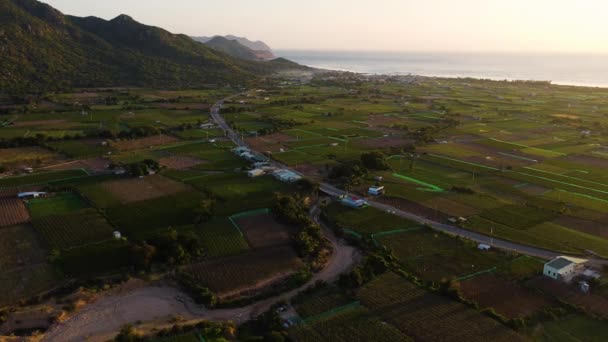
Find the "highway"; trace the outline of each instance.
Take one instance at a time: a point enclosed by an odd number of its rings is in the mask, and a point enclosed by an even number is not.
[[[495,238],[455,226],[431,220],[396,208],[389,205],[372,200],[368,200],[368,204],[373,207],[391,213],[400,217],[426,225],[438,231],[468,239],[476,242],[490,245],[494,248],[549,260],[562,255],[569,255],[564,253],[517,243],[505,240]],[[215,104],[211,110],[211,116],[214,121],[237,146],[248,147],[246,143],[238,135],[225,121],[221,115],[220,110],[224,103],[224,99]],[[320,190],[328,195],[335,197],[348,194],[347,192],[327,183],[320,183]],[[298,171],[292,169],[276,161],[270,161],[274,166],[288,170],[301,175]],[[608,265],[608,260],[596,259],[588,259],[592,265]],[[580,256],[571,255],[575,258]]]

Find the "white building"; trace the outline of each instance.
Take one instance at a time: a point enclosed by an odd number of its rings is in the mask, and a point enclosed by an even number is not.
[[[247,173],[248,177],[252,178],[264,175],[265,173],[265,171],[261,169],[255,169],[247,171]]]
[[[543,274],[548,277],[558,280],[565,281],[569,281],[578,274],[583,271],[583,266],[587,260],[563,256],[560,256],[545,264],[544,267]]]
[[[379,196],[384,195],[385,191],[385,187],[383,186],[370,186],[368,190],[368,194],[372,196]]]
[[[47,193],[45,192],[23,192],[21,193],[20,193],[16,196],[20,199],[29,199],[43,197],[47,195]]]

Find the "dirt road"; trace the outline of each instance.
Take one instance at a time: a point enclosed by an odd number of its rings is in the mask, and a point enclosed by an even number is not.
[[[335,236],[327,227],[323,227],[324,234],[333,246],[333,253],[325,268],[313,276],[311,280],[301,287],[274,297],[241,308],[229,309],[207,309],[194,303],[192,299],[174,287],[164,287],[146,286],[124,294],[110,295],[100,299],[84,308],[64,322],[51,327],[42,341],[65,342],[70,341],[106,341],[114,336],[124,325],[139,322],[155,322],[159,324],[166,324],[172,317],[180,316],[187,320],[199,320],[204,319],[218,321],[233,321],[237,323],[242,323],[262,313],[279,301],[288,300],[320,280],[328,282],[336,280],[339,275],[351,269],[359,258],[358,250]],[[310,215],[319,223],[318,210],[314,207]]]

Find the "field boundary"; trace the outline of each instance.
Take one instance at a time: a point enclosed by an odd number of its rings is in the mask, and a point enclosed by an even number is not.
[[[441,192],[445,191],[444,189],[440,187],[433,184],[427,183],[423,181],[410,177],[402,175],[398,173],[393,173],[392,176],[398,178],[415,183],[416,184],[421,185],[429,189],[422,189],[420,190],[436,192]]]
[[[244,217],[255,216],[264,214],[268,214],[270,213],[270,209],[266,208],[260,208],[262,209],[257,209],[245,211],[240,213],[234,214],[228,217],[228,219],[231,223],[237,230],[241,236],[241,237],[245,237],[243,232],[242,231],[242,230],[236,221],[237,220]]]
[[[362,306],[360,300],[359,302],[358,300],[351,303],[337,307],[323,313],[312,316],[301,321],[301,323],[305,324],[309,324],[316,321],[330,317],[331,317],[339,313],[355,308]]]
[[[457,281],[461,281],[470,279],[478,276],[481,275],[495,272],[497,269],[497,267],[493,267],[488,269],[480,271],[467,275],[457,278],[456,279]]]

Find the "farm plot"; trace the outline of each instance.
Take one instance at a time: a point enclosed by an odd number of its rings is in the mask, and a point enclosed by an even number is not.
[[[93,209],[84,209],[65,215],[58,215],[41,217],[33,220],[33,224],[36,231],[48,245],[52,249],[69,249],[75,247],[112,239],[113,227],[100,215]]]
[[[507,279],[493,275],[482,275],[477,277],[461,282],[460,287],[464,297],[477,303],[482,308],[492,308],[498,313],[509,318],[515,318],[519,317],[523,318],[531,316],[540,311],[557,303],[542,295],[519,285]]]
[[[593,293],[585,294],[578,289],[577,284],[568,284],[561,282],[555,281],[546,277],[541,276],[529,281],[528,285],[538,289],[549,295],[573,305],[582,307],[585,311],[604,319],[608,319],[608,299]]]
[[[159,175],[155,175],[142,178],[134,178],[105,182],[101,184],[104,190],[108,192],[118,199],[124,204],[148,200],[168,195],[172,195],[183,191],[187,191],[189,187],[181,183]]]
[[[149,238],[154,233],[156,228],[166,228],[170,226],[176,226],[192,224],[195,218],[194,208],[198,206],[200,202],[205,196],[195,191],[186,191],[170,196],[166,196],[144,201],[111,207],[107,209],[107,213],[110,220],[120,231],[127,234],[131,239],[144,239]]]
[[[15,198],[0,198],[0,228],[19,224],[27,222],[30,220],[30,216],[22,200]]]
[[[363,304],[384,319],[415,340],[428,341],[503,341],[508,342],[526,340],[513,331],[494,320],[485,316],[463,304],[418,288],[397,275],[389,273],[375,279],[357,291],[357,296]]]
[[[596,320],[583,315],[571,315],[551,322],[543,323],[542,329],[540,332],[541,341],[562,342],[587,341],[590,342],[605,342],[608,335],[608,326],[604,320]]]
[[[199,159],[186,156],[172,156],[170,157],[159,158],[159,164],[164,167],[171,169],[178,169],[178,170],[191,168],[195,166],[204,163]]]
[[[77,276],[91,274],[99,275],[100,273],[113,272],[119,272],[121,268],[132,267],[132,255],[130,251],[130,244],[126,241],[113,239],[103,242],[74,248],[62,252],[61,257],[58,263],[59,267],[64,274],[70,276]]]
[[[278,222],[269,214],[257,214],[259,215],[246,216],[235,219],[236,222],[245,236],[250,246],[254,248],[261,247],[267,247],[289,243],[290,239],[290,234],[295,233],[295,229]]]
[[[289,245],[269,248],[258,249],[239,255],[201,262],[187,267],[186,272],[190,273],[203,285],[208,287],[222,298],[235,297],[261,288],[286,277],[294,272],[303,265],[294,250]]]
[[[49,198],[32,199],[27,202],[27,206],[33,218],[35,219],[46,216],[53,215],[59,215],[68,214],[74,211],[88,207],[79,195],[72,193],[60,193],[62,194],[57,194]]]
[[[35,233],[31,226],[27,225],[20,225],[16,226],[8,227],[0,229],[0,270],[8,270],[26,265],[30,265],[43,262],[45,257],[43,251],[40,247]]]
[[[12,148],[0,149],[0,160],[4,166],[14,166],[19,167],[32,166],[47,163],[61,158],[58,154],[43,148],[37,147],[24,147],[22,148]]]
[[[105,155],[112,150],[109,146],[102,145],[103,140],[97,139],[92,140],[67,140],[55,142],[51,142],[47,144],[49,148],[64,154],[72,158],[82,158]]]
[[[463,241],[444,234],[437,233],[427,228],[422,228],[378,237],[374,237],[377,242],[389,248],[405,267],[419,277],[426,280],[439,281],[443,279],[466,277],[481,272],[492,272],[501,266],[507,265],[511,258],[496,252],[483,252],[478,250],[474,244]]]
[[[482,217],[501,224],[518,229],[523,229],[554,219],[557,215],[556,213],[545,210],[539,210],[539,208],[519,205],[509,205],[501,207],[486,210],[479,215]]]
[[[171,136],[163,135],[158,136],[152,136],[148,137],[129,140],[121,140],[110,143],[111,147],[121,151],[129,151],[134,150],[145,149],[153,147],[158,146],[173,144],[180,140],[176,138]]]
[[[0,308],[9,305],[18,303],[21,300],[30,298],[42,292],[50,289],[54,286],[58,284],[58,276],[52,266],[43,263],[21,268],[19,269],[0,273]]]
[[[27,175],[4,178],[0,179],[0,188],[22,187],[27,186],[52,184],[61,181],[86,177],[88,175],[86,171],[81,169],[76,169],[74,170],[55,171],[36,173]]]
[[[341,341],[345,342],[358,341],[400,342],[414,341],[402,333],[395,327],[384,322],[377,316],[364,307],[359,306],[309,323],[303,323],[291,328],[288,332],[291,339],[295,341],[309,342],[324,341]]]
[[[249,249],[247,242],[242,234],[225,218],[217,218],[203,224],[201,228],[201,240],[207,256],[214,257],[228,256],[238,254]]]
[[[321,288],[316,289],[311,292],[305,292],[292,299],[291,303],[294,308],[300,317],[305,319],[309,317],[317,316],[330,311],[336,308],[342,307],[354,302],[354,298],[346,294],[340,288],[330,285],[328,285]]]
[[[327,207],[327,217],[341,228],[346,228],[351,229],[363,234],[370,234],[399,229],[409,228],[419,226],[416,222],[407,220],[371,207],[360,209],[355,209],[349,208],[337,203],[333,203]]]

